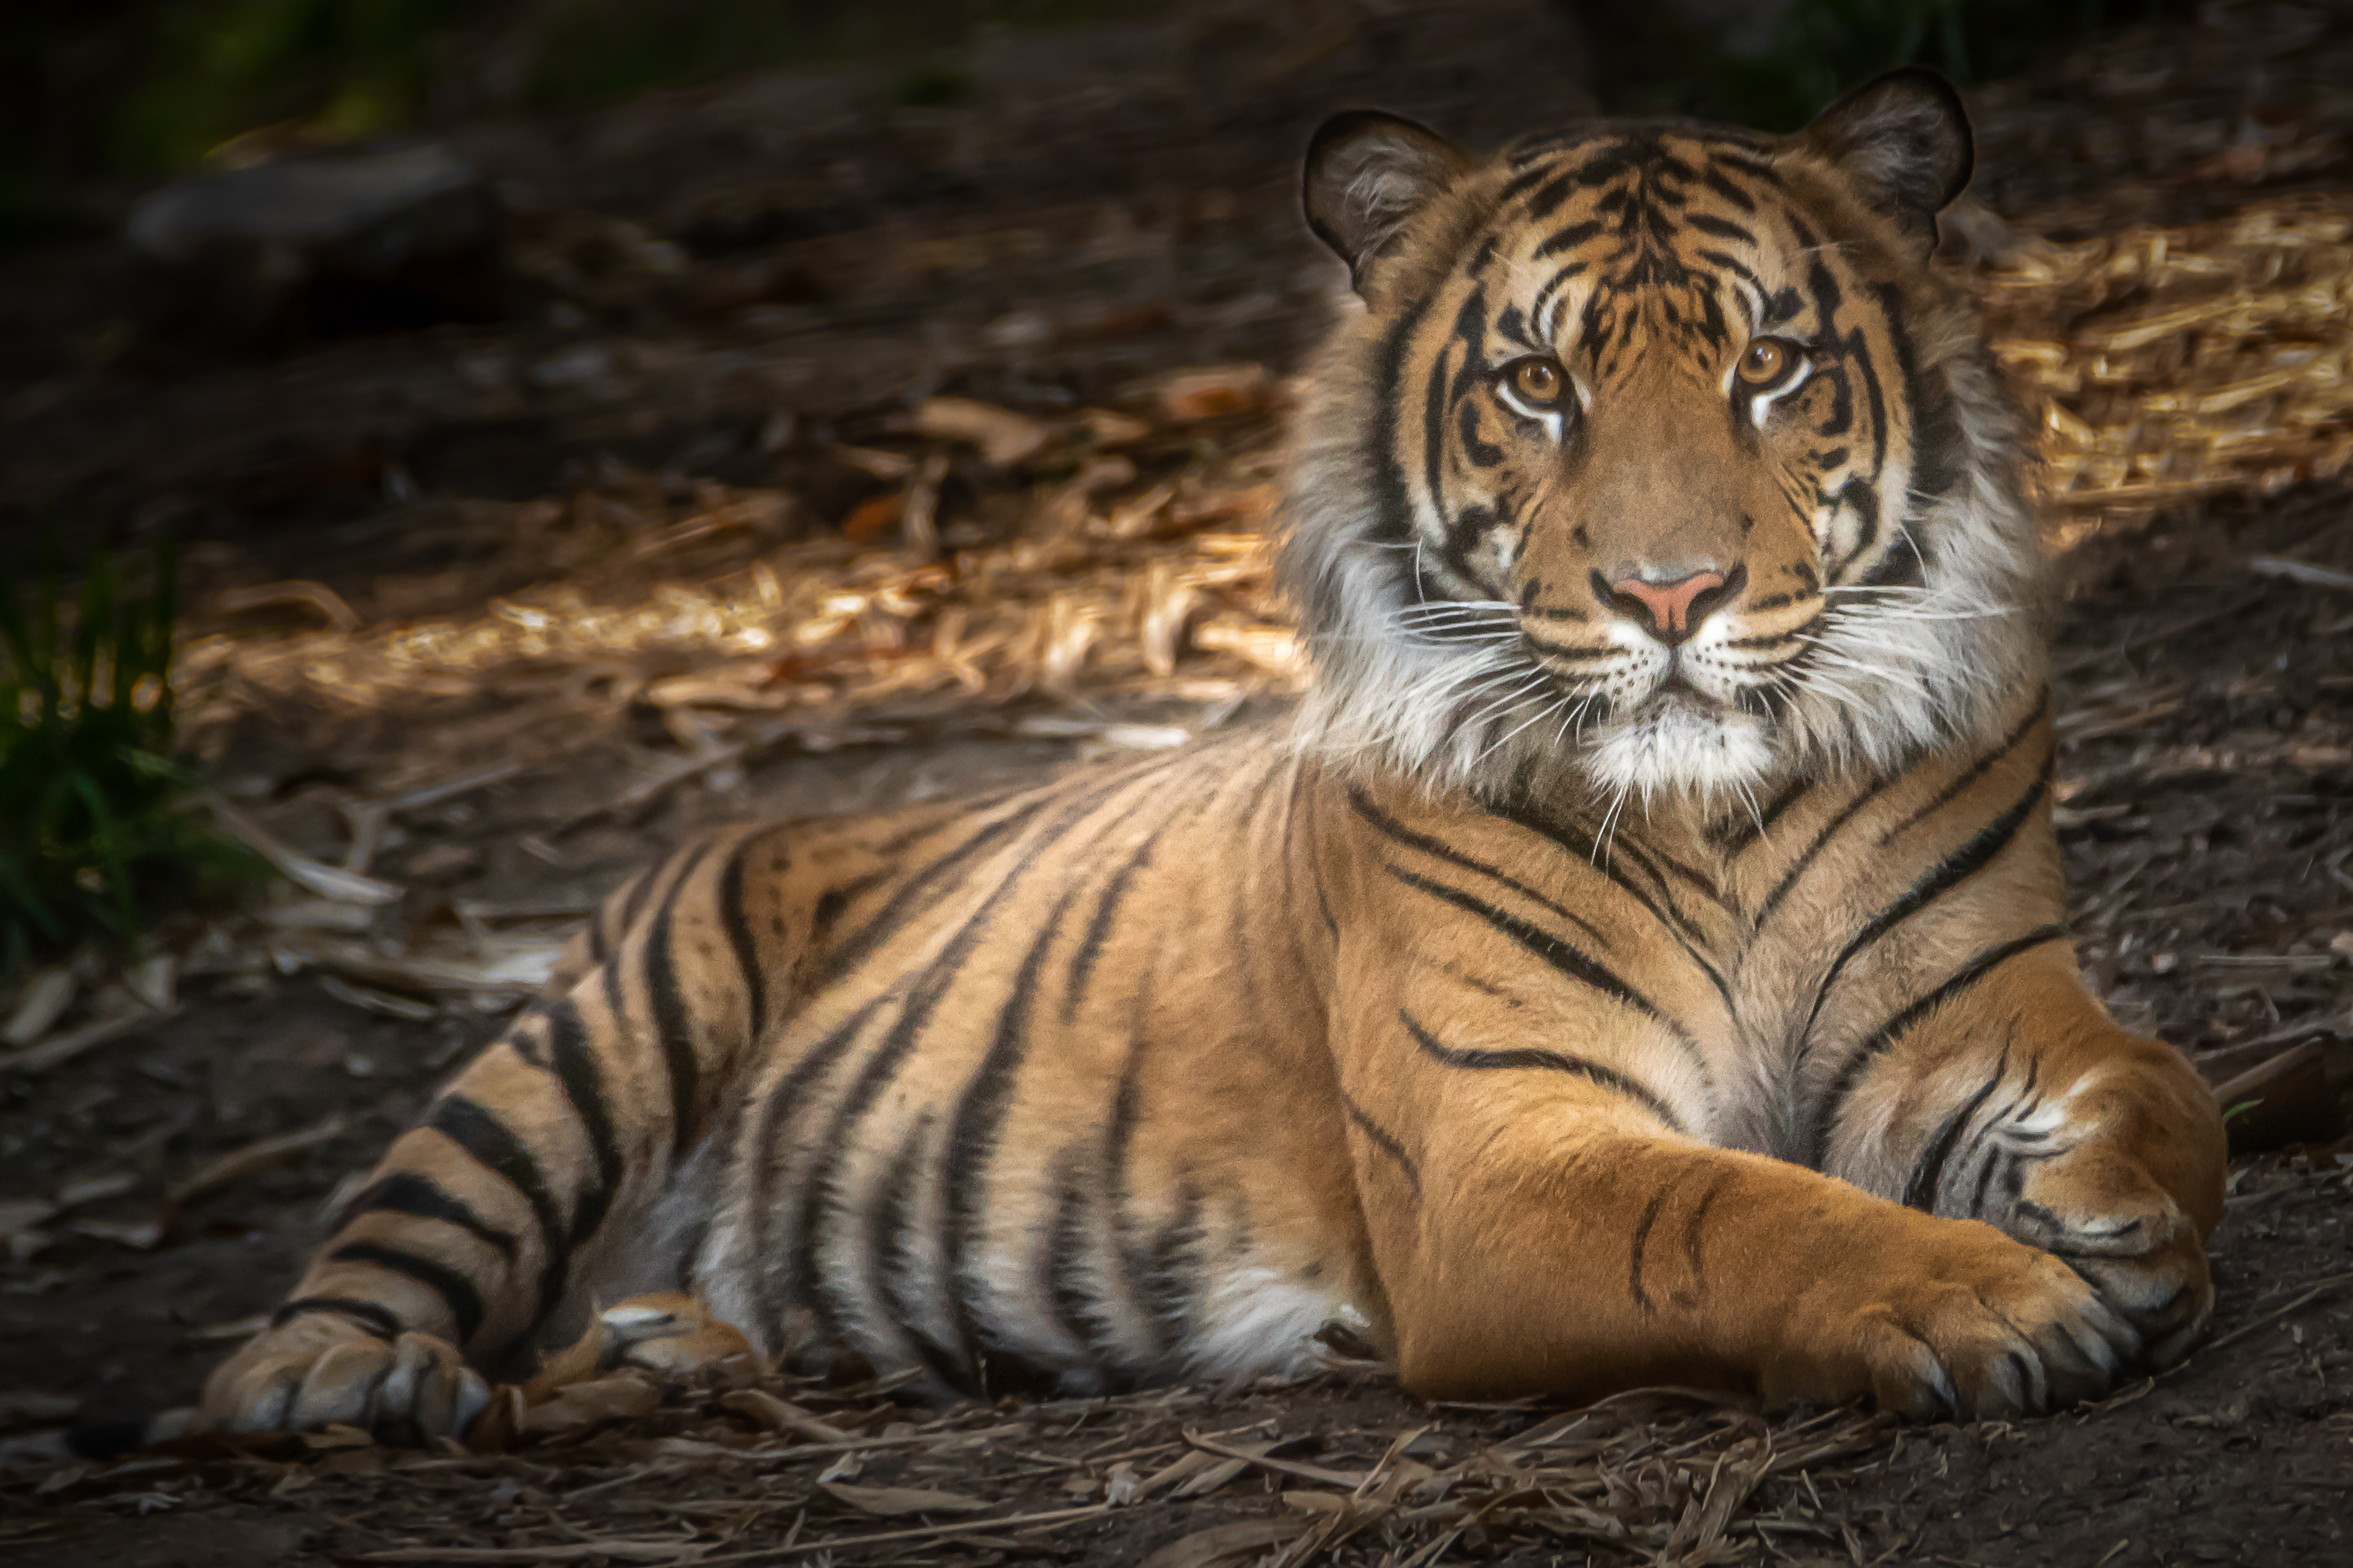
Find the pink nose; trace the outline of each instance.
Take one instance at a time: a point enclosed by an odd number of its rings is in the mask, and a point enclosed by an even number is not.
[[[1636,601],[1648,614],[1653,632],[1669,640],[1680,640],[1690,634],[1694,603],[1713,589],[1722,588],[1726,580],[1722,573],[1704,570],[1668,583],[1652,583],[1630,574],[1608,583],[1612,595]]]

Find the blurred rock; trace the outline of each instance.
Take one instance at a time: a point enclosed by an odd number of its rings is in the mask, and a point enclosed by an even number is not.
[[[506,275],[502,214],[492,188],[472,164],[444,147],[425,145],[344,157],[292,158],[184,180],[153,194],[135,206],[123,229],[133,312],[152,331],[185,349],[235,354],[271,352],[304,340],[418,328],[443,321],[494,320],[503,309]]]

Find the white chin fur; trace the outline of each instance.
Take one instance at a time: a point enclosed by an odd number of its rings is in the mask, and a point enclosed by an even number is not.
[[[1641,799],[1670,794],[1690,794],[1703,800],[1757,785],[1772,772],[1777,761],[1768,726],[1757,717],[1677,702],[1648,708],[1627,720],[1609,723],[1592,732],[1584,763],[1596,786],[1609,793],[1630,793]]]

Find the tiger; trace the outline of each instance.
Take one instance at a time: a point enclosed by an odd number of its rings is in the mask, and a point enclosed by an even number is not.
[[[1301,175],[1305,219],[1349,273],[1298,412],[1279,559],[1312,673],[1287,730],[1251,731],[954,801],[710,832],[615,891],[570,947],[556,976],[394,1142],[268,1327],[210,1375],[197,1424],[249,1432],[344,1423],[408,1442],[465,1431],[501,1375],[570,1343],[604,1303],[681,1291],[772,1365],[875,1368],[917,1396],[1099,1395],[1171,1381],[1303,1376],[1346,1327],[1417,1396],[1586,1398],[1656,1383],[1734,1387],[1775,1402],[1867,1400],[1912,1417],[1990,1418],[2063,1408],[2188,1354],[2213,1310],[2205,1243],[2221,1214],[2225,1139],[2215,1101],[2180,1052],[2116,1024],[2079,977],[2063,910],[2043,579],[2017,426],[1974,318],[1932,253],[1975,157],[1964,107],[1941,78],[1910,69],[1867,83],[1787,136],[1678,120],[1598,119],[1474,156],[1409,120],[1352,110],[1314,134]]]

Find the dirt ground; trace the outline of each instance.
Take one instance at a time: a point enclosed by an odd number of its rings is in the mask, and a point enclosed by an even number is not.
[[[1174,1390],[1115,1400],[904,1411],[877,1389],[759,1384],[838,1431],[778,1428],[745,1378],[667,1391],[660,1407],[486,1455],[224,1447],[0,1473],[0,1562],[146,1564],[303,1562],[1107,1562],[1431,1561],[2108,1564],[2353,1563],[2353,1146],[2342,1115],[2353,1047],[2353,593],[2352,496],[2327,481],[2222,494],[2103,521],[2058,561],[2062,833],[2083,963],[2120,1019],[2179,1045],[2218,1084],[2308,1043],[2305,1068],[2232,1123],[2243,1152],[2215,1249],[2217,1332],[2185,1367],[2083,1412],[2018,1423],[1899,1427],[1852,1412],[1768,1413],[1674,1394],[1593,1411],[1424,1405],[1360,1363],[1297,1386]],[[684,577],[827,537],[888,486],[851,458],[896,439],[898,410],[943,390],[1054,417],[1176,367],[1249,361],[1295,373],[1336,280],[1293,216],[1292,159],[1321,112],[1378,100],[1476,141],[1584,109],[1593,67],[1543,6],[1488,0],[1467,15],[1305,7],[1280,23],[1233,12],[994,47],[965,105],[892,110],[861,80],[754,81],[557,123],[468,127],[455,138],[498,174],[516,216],[524,291],[512,322],[317,346],[268,363],[196,364],[114,340],[99,257],[72,247],[0,261],[0,551],[58,500],[186,542],[193,630],[255,647],[320,601],[237,599],[254,584],[315,583],[359,626],[472,613],[555,574],[649,571],[622,546],[567,558],[528,523],[533,498],[771,486],[796,498],[783,520],[658,564]],[[0,1072],[0,1195],[93,1194],[0,1265],[0,1436],[74,1422],[86,1444],[178,1403],[291,1280],[335,1195],[515,1002],[497,985],[416,993],[286,961],[249,931],[186,972],[174,1012],[45,1072]],[[891,805],[1064,767],[1124,735],[1282,721],[1289,688],[1230,658],[1195,682],[1118,683],[764,744],[600,815],[708,738],[657,701],[559,702],[580,669],[502,666],[360,703],[255,677],[216,679],[189,737],[227,794],[299,851],[341,864],[353,850],[355,804],[395,802],[364,868],[399,889],[402,934],[499,923],[551,934],[636,866],[705,822]],[[2010,221],[2077,238],[2094,164],[2162,188],[2123,216],[2210,217],[2258,193],[2353,191],[2342,109],[2313,84],[2352,50],[2353,25],[2328,11],[2320,42],[2236,53],[2187,22],[2134,46],[2207,63],[2183,116],[2302,102],[2297,154],[2238,187],[2162,183],[2205,151],[2136,142],[2149,89],[2124,79],[1999,89],[1979,188]],[[1212,422],[1140,457],[1132,482],[1252,461],[1248,433]],[[995,540],[989,479],[942,491],[945,546]],[[219,1157],[291,1133],[284,1152],[186,1188]],[[858,1489],[925,1488],[991,1505],[893,1500]],[[668,652],[646,680],[697,668]]]

